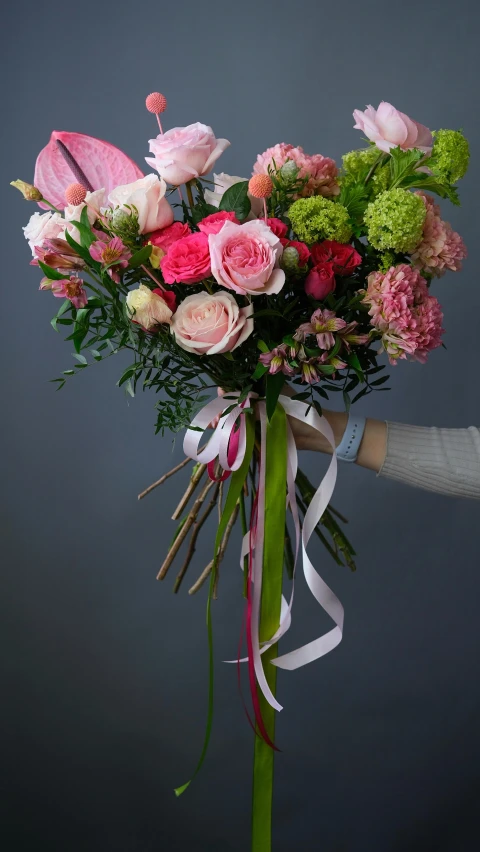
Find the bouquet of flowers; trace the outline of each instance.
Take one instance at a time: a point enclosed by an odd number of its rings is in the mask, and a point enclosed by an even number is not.
[[[247,667],[255,741],[252,850],[270,851],[275,711],[282,709],[275,696],[276,668],[295,669],[326,654],[342,640],[343,606],[314,569],[307,553],[308,540],[315,533],[335,561],[355,569],[355,553],[341,526],[345,520],[330,504],[337,467],[333,435],[322,413],[322,402],[340,391],[346,409],[366,394],[387,389],[383,352],[392,366],[405,358],[422,362],[442,343],[442,312],[432,287],[436,277],[459,269],[466,252],[462,239],[442,217],[432,193],[458,205],[457,183],[467,170],[470,149],[462,132],[444,129],[432,132],[385,102],[354,113],[355,126],[365,134],[364,146],[345,155],[340,170],[331,158],[280,142],[257,157],[249,180],[221,173],[206,177],[229,143],[202,123],[162,131],[166,97],[156,92],[146,98],[146,107],[157,118],[159,134],[150,141],[149,174],[145,175],[127,155],[109,143],[79,133],[55,132],[37,159],[33,184],[13,181],[26,199],[37,202],[44,212],[35,212],[24,230],[36,265],[44,273],[39,286],[61,301],[51,323],[56,332],[65,329],[74,349],[75,364],[53,380],[60,390],[71,377],[93,363],[129,349],[131,357],[117,384],[133,397],[139,388],[156,391],[156,432],[185,430],[185,460],[139,496],[144,496],[191,461],[193,465],[184,497],[173,514],[179,525],[158,576],[162,580],[185,544],[185,555],[173,587],[177,593],[191,563],[199,533],[216,505],[220,517],[210,562],[190,588],[192,594],[208,579],[207,619],[210,654],[209,712],[204,746],[195,775],[205,756],[211,729],[213,706],[213,651],[211,600],[217,596],[220,566],[237,517],[243,528],[241,559],[245,605],[246,657],[235,660]],[[302,647],[279,656],[277,645],[291,625],[296,562],[301,561],[308,587],[335,624],[330,631]],[[324,435],[333,448],[330,466],[318,489],[299,468],[291,424],[298,419]],[[283,597],[284,571],[290,588]]]

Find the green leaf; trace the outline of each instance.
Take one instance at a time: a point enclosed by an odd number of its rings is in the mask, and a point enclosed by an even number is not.
[[[81,243],[82,247],[88,249],[97,238],[93,234],[90,228],[90,225],[86,226],[81,221],[71,220],[71,224],[75,226],[78,230],[80,235]],[[83,212],[88,208],[84,208],[82,212],[83,217]]]
[[[41,269],[47,277],[51,280],[65,280],[65,278],[68,278],[68,275],[62,274],[61,273],[40,261],[39,260],[38,264]]]
[[[370,383],[371,387],[377,387],[383,384],[388,381],[390,377],[386,375]]]
[[[390,150],[391,159],[390,160],[390,168],[392,181],[391,188],[398,187],[405,177],[414,173],[418,162],[424,158],[425,154],[417,149],[412,149],[405,151],[398,147]]]
[[[262,340],[258,340],[257,343],[257,348],[263,353],[267,353],[270,351],[269,348],[266,343]]]
[[[120,387],[126,382],[135,374],[137,370],[141,365],[137,364],[133,364],[125,370],[121,377],[117,383],[117,386]]]
[[[76,321],[77,325],[83,325],[88,322],[90,309],[88,308],[81,308],[77,310],[76,317]]]
[[[248,195],[248,181],[241,181],[230,187],[223,195],[219,205],[219,211],[231,211],[235,213],[236,217],[240,220],[246,219],[250,212],[251,208],[251,204]]]
[[[348,393],[344,390],[343,393],[343,398],[346,412],[348,413],[350,411],[351,403],[350,397]]]
[[[78,354],[73,354],[73,356],[79,363],[83,365],[87,365],[88,364],[87,360],[84,355]]]
[[[339,197],[339,203],[343,205],[348,211],[351,218],[356,221],[361,221],[369,201],[368,191],[364,184],[353,184],[355,185],[342,187],[341,193]]]
[[[96,261],[94,261],[89,252],[88,249],[77,243],[71,236],[68,231],[65,231],[65,238],[68,243],[77,253],[85,262],[86,264],[97,272],[100,272],[101,268],[100,264]]]
[[[254,372],[250,378],[254,381],[258,380],[268,371],[268,367],[263,364],[259,361]]]
[[[418,172],[412,175],[408,175],[402,179],[400,186],[406,188],[414,188],[422,190],[429,190],[442,198],[448,199],[456,206],[460,205],[457,188],[449,184],[443,183],[436,175],[429,175],[425,173]]]
[[[263,309],[259,311],[256,311],[254,314],[255,319],[256,319],[262,316],[275,316],[282,317],[283,319],[283,315],[280,311],[271,309]]]
[[[146,245],[139,250],[133,254],[129,261],[129,267],[136,268],[142,266],[149,258],[151,254],[152,249],[152,245]]]
[[[92,349],[90,351],[92,355],[96,361],[102,360],[102,356],[100,352],[98,350]]]
[[[352,404],[356,402],[364,396],[371,392],[368,386],[366,386],[359,391],[354,398],[353,397]]]
[[[268,420],[272,418],[276,408],[278,398],[285,383],[285,376],[280,372],[275,374],[268,374],[266,380],[266,409]]]

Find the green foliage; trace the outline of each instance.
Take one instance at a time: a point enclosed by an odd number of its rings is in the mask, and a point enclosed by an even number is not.
[[[248,194],[248,181],[242,181],[235,184],[225,191],[220,202],[219,207],[220,211],[234,212],[237,218],[241,221],[246,219],[250,212],[251,208],[251,203]]]

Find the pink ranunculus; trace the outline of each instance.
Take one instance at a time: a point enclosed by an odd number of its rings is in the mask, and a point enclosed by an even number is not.
[[[256,220],[237,225],[228,221],[218,234],[212,234],[208,236],[213,276],[220,285],[242,295],[256,295],[278,293],[283,287],[285,280],[285,272],[278,267],[283,248],[279,240],[262,220]]]
[[[460,235],[454,231],[449,223],[442,220],[439,206],[435,202],[432,196],[420,192],[416,192],[425,203],[427,213],[424,225],[422,241],[415,250],[412,256],[412,263],[417,267],[435,276],[440,277],[448,270],[453,271],[461,271],[463,259],[467,256],[467,250],[464,242]]]
[[[198,223],[199,230],[207,235],[212,234],[217,234],[223,227],[226,221],[230,221],[240,225],[240,223],[233,211],[219,211],[219,212],[211,214],[206,217]]]
[[[269,174],[269,170],[279,170],[289,161],[293,161],[298,169],[298,179],[309,178],[301,192],[301,196],[310,196],[314,194],[319,194],[325,197],[337,196],[340,192],[338,180],[338,170],[334,160],[320,154],[310,155],[306,154],[301,146],[296,147],[286,143],[279,143],[257,156],[258,157],[253,169],[253,174]]]
[[[172,319],[172,329],[177,344],[187,351],[199,354],[211,355],[232,351],[242,344],[253,331],[252,305],[240,308],[232,295],[223,290],[212,295],[201,293],[189,296],[182,301]]]
[[[225,139],[216,139],[212,128],[198,122],[185,127],[175,127],[149,141],[150,151],[154,156],[145,158],[147,163],[155,169],[167,183],[177,186],[208,173],[214,164],[223,152],[231,143]]]
[[[152,173],[132,183],[116,187],[108,196],[109,205],[114,209],[118,207],[128,210],[132,207],[136,208],[138,214],[139,234],[150,233],[168,226],[173,222],[174,216],[173,210],[165,196],[166,190],[165,181]]]
[[[50,289],[55,297],[60,298],[69,299],[77,310],[86,306],[88,302],[87,294],[84,288],[82,280],[74,275],[69,278],[52,281]]]
[[[187,236],[191,233],[191,229],[187,223],[183,223],[179,221],[175,221],[169,226],[154,231],[149,235],[148,242],[166,252],[172,244],[182,238]]]
[[[168,250],[167,254],[160,260],[160,266],[166,283],[194,284],[211,275],[211,263],[208,238],[206,234],[195,232],[173,243]]]
[[[388,152],[393,147],[400,147],[404,150],[416,148],[430,154],[433,144],[432,132],[426,127],[411,119],[387,102],[382,101],[376,111],[370,104],[365,111],[355,110],[353,114],[355,121],[354,129],[360,129],[381,151]]]
[[[311,246],[312,261],[315,265],[327,262],[332,263],[336,274],[342,276],[347,276],[353,273],[357,266],[362,263],[362,259],[359,253],[349,244],[344,244],[331,240],[325,240]]]
[[[305,266],[310,258],[311,254],[310,249],[306,244],[300,241],[285,239],[287,238],[281,238],[280,240],[284,249],[288,247],[295,248],[298,254],[298,265],[300,268]]]
[[[335,274],[333,264],[329,262],[321,262],[311,269],[306,278],[304,287],[307,294],[318,301],[322,301],[331,293],[335,291],[336,285]]]
[[[274,217],[270,218],[267,218],[266,223],[277,237],[282,240],[284,238],[285,238],[288,231],[288,226],[279,219]]]
[[[58,238],[64,232],[65,224],[65,220],[57,213],[48,212],[43,214],[36,212],[30,218],[29,222],[23,229],[24,235],[28,242],[33,256],[36,257],[35,246],[41,247],[45,240]]]

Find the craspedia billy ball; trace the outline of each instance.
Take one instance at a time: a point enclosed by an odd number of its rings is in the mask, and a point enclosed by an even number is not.
[[[87,191],[83,185],[79,183],[72,183],[68,185],[65,191],[65,199],[67,204],[71,205],[76,206],[82,203],[85,199]]]
[[[152,113],[155,114],[163,113],[166,109],[167,105],[167,101],[164,95],[158,92],[153,92],[147,96],[146,101],[145,101],[147,110]]]
[[[256,198],[263,199],[269,198],[273,190],[273,184],[272,180],[268,175],[262,174],[256,174],[250,179],[248,188],[251,195]]]

